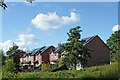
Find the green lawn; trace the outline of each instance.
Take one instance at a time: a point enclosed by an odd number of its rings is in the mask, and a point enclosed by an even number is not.
[[[43,71],[39,72],[31,72],[33,73],[29,72],[25,73],[25,72],[20,73],[14,76],[17,78],[78,78],[83,79],[90,78],[88,79],[93,78],[91,79],[95,78],[93,79],[100,78],[108,78],[106,79],[110,78],[114,78],[113,80],[115,80],[115,78],[119,78],[118,77],[118,72],[117,74],[118,69],[118,65],[116,64],[110,64],[112,65],[98,66],[85,68],[81,70],[67,70],[63,71],[51,72],[41,72]]]

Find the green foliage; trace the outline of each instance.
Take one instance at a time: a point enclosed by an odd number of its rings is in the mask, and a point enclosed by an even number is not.
[[[51,67],[49,63],[48,64],[42,63],[41,66],[42,71],[45,72],[45,71],[50,72],[52,71]]]
[[[2,50],[0,50],[0,60],[3,66],[5,63],[5,61],[7,57],[4,55],[4,51]]]
[[[62,59],[64,64],[70,66],[74,66],[74,67],[76,71],[76,64],[81,63],[82,65],[86,65],[87,63],[87,58],[91,57],[90,52],[92,51],[88,48],[84,47],[82,43],[84,42],[82,41],[80,41],[81,36],[80,33],[81,32],[83,31],[79,29],[81,28],[78,26],[74,28],[72,28],[68,31],[70,32],[66,34],[68,34],[68,39],[67,40],[68,42],[64,45],[62,45],[62,49],[69,54],[65,54],[66,57]]]
[[[52,70],[58,69],[58,64],[56,64],[52,66]]]
[[[11,59],[7,59],[5,65],[3,65],[2,70],[2,76],[5,77],[13,77],[16,71],[14,60],[12,57]]]
[[[13,58],[15,64],[16,70],[17,71],[21,70],[20,69],[19,67],[20,67],[19,63],[20,61],[20,57],[19,53],[22,51],[18,49],[19,47],[15,44],[13,42],[13,46],[10,48],[9,49],[6,53],[7,54],[9,59]]]
[[[58,64],[59,68],[60,67],[64,65],[64,63],[61,59]]]
[[[113,34],[111,36],[107,41],[107,44],[111,50],[110,53],[111,53],[110,58],[112,62],[117,61],[118,53],[118,51],[120,47],[120,30],[118,31],[117,31]]]
[[[23,72],[16,75],[17,78],[53,78],[51,79],[56,78],[70,78],[68,79],[73,78],[79,78],[79,80],[83,80],[83,79],[87,80],[85,79],[90,78],[92,80],[97,79],[95,78],[99,79],[102,78],[106,79],[105,78],[107,79],[109,78],[113,78],[113,80],[115,80],[115,77],[117,80],[118,76],[118,65],[116,64],[112,64],[110,65],[100,66],[90,67],[79,70],[68,70],[53,72],[42,72],[44,71],[36,72],[32,72],[34,73],[29,72],[25,73],[27,72]]]

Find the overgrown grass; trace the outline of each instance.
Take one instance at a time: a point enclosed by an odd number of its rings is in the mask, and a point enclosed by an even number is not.
[[[108,78],[106,79],[110,78],[114,78],[112,79],[114,80],[118,78],[118,74],[117,71],[118,73],[118,68],[117,64],[113,64],[109,65],[101,66],[90,67],[79,70],[68,70],[53,72],[41,72],[43,71],[37,72],[31,72],[33,73],[29,72],[23,72],[16,75],[15,74],[15,78],[81,78],[79,79],[84,80],[88,78],[93,80],[93,79]]]

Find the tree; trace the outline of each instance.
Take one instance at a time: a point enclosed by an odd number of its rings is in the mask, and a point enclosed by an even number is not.
[[[0,5],[4,10],[8,7],[7,6],[4,2],[3,0],[1,3],[0,1]]]
[[[6,52],[7,54],[9,59],[13,58],[16,68],[16,72],[17,71],[21,70],[19,68],[20,57],[19,53],[23,51],[17,48],[20,48],[15,44],[13,42],[13,47],[9,48],[10,49]]]
[[[7,59],[6,62],[6,63],[7,64],[3,65],[2,69],[2,73],[3,79],[5,77],[6,78],[13,77],[15,75],[16,69],[15,65],[14,60],[12,57],[11,59]]]
[[[4,51],[2,50],[0,50],[0,60],[3,66],[4,64],[5,66],[5,61],[7,57],[4,55]]]
[[[120,30],[118,31],[117,31],[113,34],[111,36],[107,41],[107,45],[108,45],[111,51],[110,52],[110,58],[111,62],[113,62],[117,61],[117,56],[118,56],[117,52],[118,54],[118,50],[120,46],[119,47],[120,43]]]
[[[65,58],[62,59],[63,64],[68,65],[70,68],[70,66],[74,66],[75,71],[76,69],[76,65],[79,63],[83,64],[81,65],[86,65],[87,63],[87,58],[92,56],[90,54],[91,50],[88,48],[84,47],[82,43],[83,41],[80,40],[81,37],[80,32],[82,32],[82,29],[81,31],[79,26],[78,26],[74,28],[72,28],[68,31],[70,32],[66,34],[68,34],[68,38],[67,41],[68,41],[64,46],[63,44],[62,49],[68,54],[65,54]]]

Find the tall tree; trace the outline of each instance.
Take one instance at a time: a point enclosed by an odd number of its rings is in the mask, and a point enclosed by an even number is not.
[[[13,58],[16,68],[16,71],[20,70],[19,67],[20,57],[19,53],[23,50],[18,49],[19,47],[15,44],[13,42],[13,47],[9,48],[10,49],[6,52],[9,57],[9,59]]]
[[[107,44],[111,50],[110,53],[110,58],[111,62],[113,62],[117,61],[118,53],[117,55],[120,45],[120,30],[115,32],[114,31],[114,35],[113,33],[110,38],[107,40]]]
[[[91,50],[88,48],[84,47],[82,43],[83,41],[80,40],[81,36],[80,32],[82,32],[82,29],[81,31],[79,26],[78,26],[74,28],[72,28],[68,31],[70,32],[66,34],[68,34],[68,38],[67,41],[68,41],[64,46],[63,44],[62,49],[66,52],[65,56],[66,57],[62,59],[63,64],[70,66],[74,66],[75,71],[76,69],[76,65],[79,63],[83,65],[86,65],[87,63],[87,58],[92,56],[90,54]]]
[[[5,63],[5,61],[7,57],[4,55],[4,51],[0,49],[0,60],[3,66]]]

